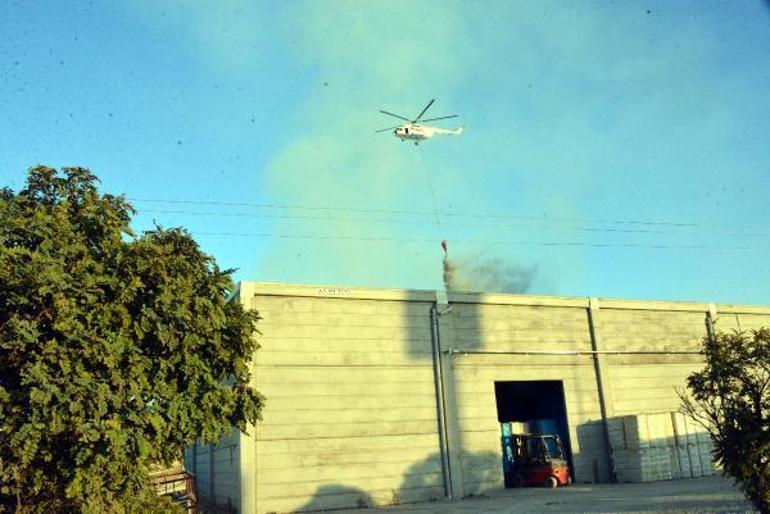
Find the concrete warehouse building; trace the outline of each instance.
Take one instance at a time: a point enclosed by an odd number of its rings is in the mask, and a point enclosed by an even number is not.
[[[243,282],[236,299],[261,314],[259,349],[253,364],[253,385],[268,398],[262,421],[246,435],[236,431],[217,446],[198,445],[186,451],[185,466],[197,476],[200,494],[219,504],[230,505],[241,514],[302,511],[463,498],[503,487],[500,422],[541,418],[553,418],[566,445],[575,482],[635,481],[697,476],[711,472],[703,438],[675,412],[680,407],[675,387],[684,387],[687,375],[702,366],[699,346],[710,321],[720,330],[770,327],[770,307],[497,294],[343,288]]]

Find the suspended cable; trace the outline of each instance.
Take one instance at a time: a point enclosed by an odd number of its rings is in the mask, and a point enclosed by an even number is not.
[[[633,225],[652,226],[685,227],[709,229],[716,228],[738,230],[761,230],[770,231],[770,226],[753,225],[710,224],[687,222],[613,219],[591,219],[560,217],[553,217],[549,218],[519,215],[444,211],[437,211],[441,216],[450,217],[484,218],[497,219],[510,219],[545,222],[550,223],[592,223],[616,225]],[[317,206],[300,205],[220,201],[208,200],[184,200],[128,197],[127,200],[134,202],[169,204],[204,205],[212,205],[230,207],[248,207],[255,208],[318,211],[410,215],[424,216],[434,214],[430,211],[403,209],[381,209],[373,208]]]
[[[521,240],[517,241],[507,240],[496,241],[473,239],[452,239],[456,242],[472,244],[489,244],[554,247],[586,247],[609,248],[635,248],[668,249],[710,250],[749,251],[759,250],[766,251],[766,248],[743,246],[732,247],[705,245],[678,245],[656,244],[626,243],[600,243],[557,241]],[[306,234],[251,233],[223,232],[191,231],[192,235],[211,236],[239,237],[282,239],[322,240],[326,241],[330,240],[362,242],[388,242],[411,243],[425,243],[436,244],[435,238],[408,238],[361,236],[350,236]]]
[[[288,220],[331,221],[381,223],[408,224],[418,225],[427,223],[423,219],[366,218],[362,217],[328,216],[321,217],[310,215],[297,215],[277,213],[254,213],[184,210],[152,209],[137,209],[141,213],[178,214],[196,216],[242,217],[247,218]],[[573,226],[569,227],[554,227],[546,225],[548,220],[539,219],[540,224],[526,223],[495,223],[479,221],[440,221],[437,213],[436,218],[438,225],[469,226],[484,226],[502,228],[520,228],[554,230],[565,230],[595,233],[644,234],[694,234],[701,235],[705,232],[659,230],[649,229],[630,229],[599,227]],[[768,237],[769,234],[757,233],[743,233],[739,234],[722,234],[744,237]]]
[[[432,201],[433,211],[436,225],[439,229],[441,225],[438,211],[434,188],[433,187],[430,170],[425,160],[422,148],[418,145],[417,145],[424,172],[427,180]]]

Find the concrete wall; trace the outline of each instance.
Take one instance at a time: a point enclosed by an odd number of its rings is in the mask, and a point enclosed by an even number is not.
[[[575,477],[576,482],[605,482],[611,480],[616,471],[611,457],[613,449],[605,438],[598,382],[601,377],[608,423],[618,416],[670,412],[679,409],[678,388],[684,388],[687,375],[701,367],[700,342],[706,334],[706,314],[711,308],[717,330],[770,326],[770,308],[738,306],[720,306],[698,303],[609,300],[480,294],[455,294],[448,297],[452,310],[441,318],[441,344],[444,351],[446,389],[448,397],[453,491],[456,497],[478,494],[490,489],[499,488],[503,478],[500,463],[500,436],[496,410],[494,381],[563,380]]]
[[[213,453],[232,451],[241,473],[231,478],[232,500],[243,514],[302,511],[443,499],[448,488],[456,499],[503,487],[500,434],[495,393],[495,381],[558,380],[563,383],[575,477],[578,482],[609,481],[615,475],[611,445],[603,423],[623,416],[675,411],[679,406],[675,388],[684,386],[687,374],[700,367],[699,342],[705,334],[705,315],[710,309],[719,329],[770,327],[770,308],[675,302],[659,302],[485,294],[449,294],[449,310],[438,318],[446,428],[440,426],[432,350],[431,308],[436,304],[435,292],[333,288],[271,284],[242,283],[239,300],[260,312],[260,349],[253,364],[253,385],[268,398],[262,421],[246,435],[234,434],[233,450],[218,449]],[[231,462],[215,457],[215,469],[207,468],[199,450],[198,474],[203,495],[212,470],[215,490],[226,496],[216,483],[224,478],[217,466]],[[448,458],[443,472],[440,434],[446,434]]]
[[[184,456],[184,468],[195,475],[199,495],[205,498],[206,502],[214,505],[236,507],[240,505],[240,480],[241,466],[239,456],[238,441],[241,435],[237,432],[233,431],[230,435],[221,439],[217,445],[197,443],[194,447],[186,448]]]
[[[455,496],[462,497],[501,487],[503,480],[501,463],[500,436],[494,385],[495,381],[548,380],[563,380],[576,478],[580,480],[597,481],[607,474],[606,469],[594,470],[606,466],[601,428],[601,417],[593,359],[590,354],[576,355],[511,354],[505,352],[590,352],[592,347],[588,326],[586,299],[561,299],[499,295],[464,295],[449,295],[452,310],[441,318],[441,344],[443,349],[454,353],[445,357],[448,403],[452,406],[450,439],[452,454],[461,458],[452,460],[453,487]]]
[[[267,399],[267,407],[256,431],[256,455],[255,506],[259,512],[327,509],[351,506],[367,506],[437,499],[443,495],[441,465],[438,453],[438,430],[432,360],[429,315],[433,293],[398,291],[380,291],[256,285],[252,304],[264,319],[259,324],[261,349],[257,353],[254,371],[254,385]]]

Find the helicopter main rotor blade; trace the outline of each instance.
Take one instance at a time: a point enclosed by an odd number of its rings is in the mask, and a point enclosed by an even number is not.
[[[448,115],[450,116],[446,116],[434,118],[423,120],[420,121],[423,123],[425,123],[440,120],[454,118],[458,117],[458,115]]]
[[[399,127],[400,126],[393,126],[395,127],[383,128],[385,129],[376,130],[375,133],[379,133],[387,131],[390,131],[395,129]]]
[[[398,115],[382,110],[378,111],[384,114],[398,118],[408,122],[409,122],[413,121],[409,119],[402,116]]]
[[[435,99],[431,99],[430,101],[418,116],[413,120],[411,121],[414,123],[418,122],[420,119],[431,106],[434,103]]]

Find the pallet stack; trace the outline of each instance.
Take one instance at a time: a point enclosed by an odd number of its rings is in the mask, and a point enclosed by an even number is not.
[[[616,473],[620,482],[644,482],[705,476],[715,473],[712,461],[712,445],[708,433],[693,421],[679,413],[661,413],[626,416],[610,420],[609,429]]]

